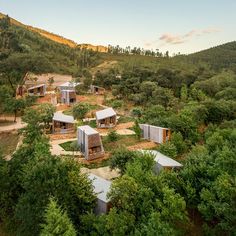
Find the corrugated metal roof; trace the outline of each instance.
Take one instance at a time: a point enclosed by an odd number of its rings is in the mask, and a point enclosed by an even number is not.
[[[82,84],[78,82],[74,82],[70,81],[72,82],[66,82],[58,86],[61,87],[75,87],[80,84]]]
[[[75,121],[73,117],[74,116],[65,115],[61,112],[58,112],[54,113],[53,119],[54,121],[58,121],[68,123],[75,123]]]
[[[81,130],[87,134],[87,135],[98,134],[98,132],[94,129],[87,125],[83,126],[78,127],[78,131],[80,129]]]
[[[97,194],[97,198],[103,201],[104,202],[109,202],[109,199],[107,198],[107,194],[110,190],[111,184],[113,182],[104,179],[96,175],[90,173],[88,176],[91,181],[94,188],[94,193]]]
[[[169,157],[168,157],[161,153],[157,151],[153,150],[140,150],[144,153],[149,153],[154,155],[154,160],[159,164],[164,167],[180,167],[183,165],[178,162]]]
[[[112,109],[114,108],[106,108],[106,109],[99,111],[96,112],[96,118],[97,120],[101,120],[106,118],[111,117],[116,115],[116,112]]]

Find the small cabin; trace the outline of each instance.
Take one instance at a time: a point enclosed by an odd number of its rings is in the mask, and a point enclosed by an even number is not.
[[[88,177],[91,181],[92,182],[94,194],[96,194],[97,200],[97,202],[94,211],[97,215],[109,213],[108,212],[111,207],[111,204],[107,196],[107,193],[110,191],[111,185],[112,182],[102,178],[98,176],[93,174],[89,174]]]
[[[116,126],[117,122],[117,115],[113,108],[109,108],[99,111],[96,112],[96,120],[97,128],[111,128],[115,126]]]
[[[63,103],[61,104],[72,105],[75,103],[76,103],[76,85],[77,87],[80,83],[71,82],[68,82],[64,83],[59,86],[58,85],[59,95],[58,102]]]
[[[99,86],[93,85],[91,85],[90,88],[91,93],[98,95],[101,95],[105,94],[105,88]]]
[[[140,150],[144,153],[147,153],[153,155],[154,157],[155,162],[154,171],[157,174],[159,174],[161,170],[166,169],[178,169],[182,167],[182,164],[163,154],[157,151],[153,150]]]
[[[170,129],[156,126],[145,124],[141,124],[139,125],[142,131],[142,138],[161,144],[164,143],[166,143],[169,139],[170,141],[171,133]]]
[[[27,88],[27,94],[30,96],[45,96],[46,92],[46,85],[44,84],[40,84],[38,85],[37,85]]]
[[[66,115],[61,112],[55,112],[53,118],[53,122],[52,129],[53,133],[67,133],[74,132],[75,128],[74,126],[75,122],[73,116]]]
[[[101,139],[100,134],[94,129],[87,125],[83,126],[78,127],[77,134],[78,140],[78,144],[80,147],[80,149],[84,156],[86,160],[91,160],[99,158],[104,156],[104,150]]]

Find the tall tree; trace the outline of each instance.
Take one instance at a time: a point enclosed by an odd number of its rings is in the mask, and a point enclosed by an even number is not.
[[[45,212],[44,217],[45,221],[46,222],[41,225],[42,229],[40,233],[40,236],[76,236],[76,231],[73,225],[66,212],[61,209],[53,198],[50,198],[50,200]]]

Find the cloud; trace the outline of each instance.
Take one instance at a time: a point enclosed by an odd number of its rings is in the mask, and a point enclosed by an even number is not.
[[[179,44],[184,43],[185,39],[184,41],[184,37],[178,35],[174,35],[168,33],[164,34],[158,39],[165,42],[169,44]]]
[[[185,34],[181,35],[179,34],[175,35],[170,33],[165,33],[159,37],[159,40],[157,41],[161,41],[164,44],[182,44],[188,41],[194,37],[197,36],[202,36],[202,35],[214,33],[222,31],[218,28],[207,28],[205,29],[200,30],[198,29],[194,29],[190,31]],[[149,46],[153,44],[151,43],[146,43],[150,45]]]

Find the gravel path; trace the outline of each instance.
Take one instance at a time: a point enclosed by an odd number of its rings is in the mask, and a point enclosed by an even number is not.
[[[70,151],[65,151],[59,144],[70,141],[74,141],[77,139],[62,139],[58,140],[54,140],[50,141],[51,148],[50,148],[52,156],[53,155],[69,155],[73,156],[73,155],[77,156],[81,156],[82,154],[81,152],[77,151],[74,152]]]

